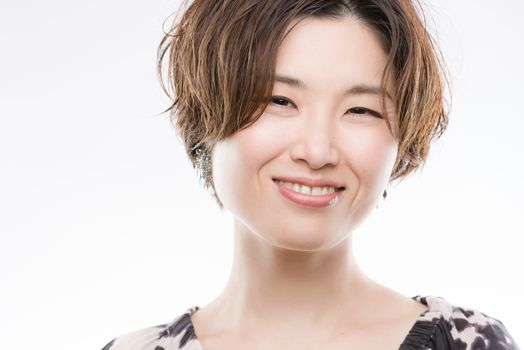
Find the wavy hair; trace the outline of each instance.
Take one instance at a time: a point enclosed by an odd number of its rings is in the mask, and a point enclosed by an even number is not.
[[[197,168],[197,148],[203,148],[209,152],[216,143],[253,124],[262,114],[269,102],[274,83],[277,51],[294,20],[308,17],[332,19],[351,16],[369,28],[376,34],[387,56],[387,61],[382,80],[381,105],[385,105],[385,88],[388,80],[392,78],[398,122],[393,134],[399,139],[398,154],[389,180],[402,179],[424,164],[428,156],[431,141],[441,136],[448,124],[448,113],[446,108],[445,87],[449,80],[442,56],[426,27],[426,20],[420,3],[408,0],[195,0],[191,4],[183,3],[178,17],[162,38],[157,53],[157,68],[161,86],[171,99],[171,104],[167,110],[182,140],[193,167]],[[213,187],[212,183],[205,183],[206,187]]]

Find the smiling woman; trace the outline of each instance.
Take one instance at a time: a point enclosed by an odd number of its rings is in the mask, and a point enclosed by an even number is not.
[[[304,0],[233,0],[211,1],[197,0],[190,5],[162,41],[159,50],[159,72],[168,58],[166,91],[174,97],[169,110],[190,158],[220,207],[228,210],[234,217],[235,256],[229,280],[223,292],[205,307],[194,306],[168,324],[132,332],[113,339],[104,349],[198,350],[227,349],[518,349],[502,322],[475,310],[453,305],[440,297],[405,296],[372,280],[359,268],[352,251],[352,234],[369,215],[391,181],[400,180],[424,165],[431,141],[442,134],[448,122],[443,99],[445,75],[431,38],[421,22],[415,6],[410,1]]]

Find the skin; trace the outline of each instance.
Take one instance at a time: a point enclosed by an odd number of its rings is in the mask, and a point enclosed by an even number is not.
[[[344,95],[344,91],[356,84],[380,85],[380,80],[386,61],[386,55],[373,32],[352,17],[338,19],[306,19],[300,22],[284,40],[277,53],[276,73],[301,80],[305,86],[301,88],[277,81],[272,94],[276,97],[256,123],[217,144],[212,153],[215,189],[224,206],[234,217],[235,251],[230,277],[222,293],[210,303],[191,316],[197,337],[205,349],[331,349],[357,347],[368,349],[393,349],[398,347],[425,306],[369,279],[359,267],[352,251],[352,233],[374,209],[388,183],[397,153],[398,141],[392,134],[385,120],[357,108],[366,108],[381,113],[379,96],[374,94]],[[321,208],[305,207],[292,202],[281,195],[272,179],[281,176],[323,177],[336,180],[346,187],[336,204]],[[394,124],[395,114],[393,101],[388,101],[387,108]]]

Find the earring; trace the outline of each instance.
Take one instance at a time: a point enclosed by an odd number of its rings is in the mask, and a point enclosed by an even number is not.
[[[197,171],[201,179],[204,183],[204,187],[210,191],[212,195],[215,195],[214,187],[212,179],[212,169],[211,158],[209,152],[204,147],[200,147],[196,149],[195,163]]]
[[[382,195],[383,199],[383,202],[386,198],[387,196],[387,192],[385,189]],[[379,207],[379,203],[376,204],[376,209],[380,208]]]

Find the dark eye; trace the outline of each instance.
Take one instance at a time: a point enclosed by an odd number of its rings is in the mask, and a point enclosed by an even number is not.
[[[363,116],[367,114],[371,115],[375,117],[382,118],[381,114],[377,112],[366,108],[360,107],[356,107],[348,110],[348,112],[351,112],[352,114],[361,115]]]
[[[287,99],[283,97],[278,96],[275,96],[271,97],[271,102],[276,105],[282,107],[288,107],[289,105],[293,105],[293,103]]]

